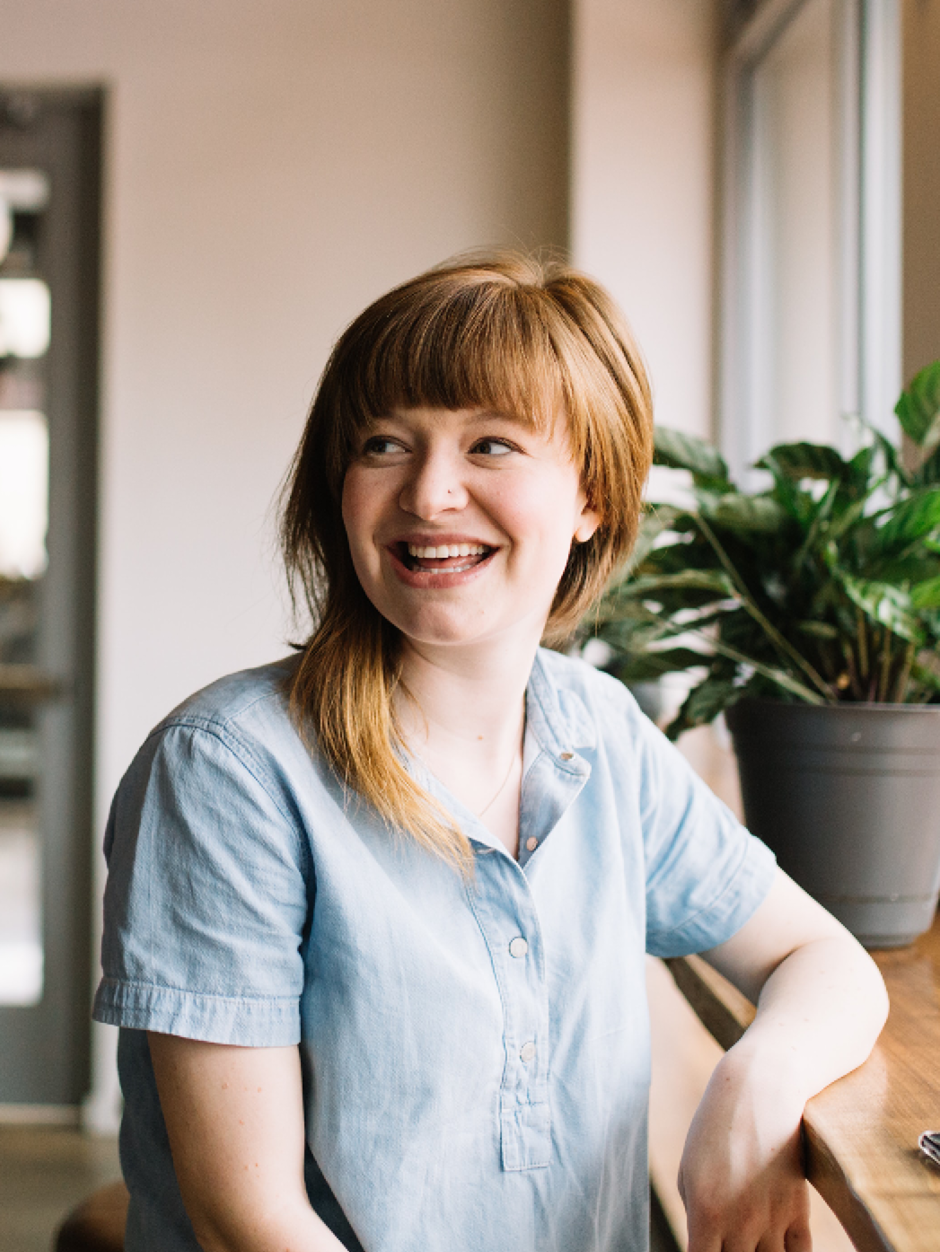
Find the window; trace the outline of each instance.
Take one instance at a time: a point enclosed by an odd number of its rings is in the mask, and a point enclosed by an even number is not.
[[[732,10],[724,67],[723,261],[721,283],[722,329],[720,427],[723,449],[738,476],[774,442],[804,439],[850,448],[856,435],[840,415],[858,413],[886,429],[900,385],[900,63],[899,14],[896,0],[766,0]]]

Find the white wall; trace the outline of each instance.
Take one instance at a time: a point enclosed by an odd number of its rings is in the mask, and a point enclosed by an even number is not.
[[[629,316],[651,370],[659,422],[706,436],[712,432],[712,219],[715,8],[714,0],[577,0],[574,22],[572,244],[575,261],[608,285]]]
[[[334,336],[363,305],[390,285],[461,249],[484,244],[565,245],[567,230],[567,6],[563,0],[395,0],[146,0],[3,0],[0,83],[38,86],[91,81],[108,86],[105,204],[98,763],[99,826],[117,781],[150,725],[188,692],[227,671],[283,654],[286,629],[272,544],[271,501],[299,434],[309,398]],[[112,1115],[115,1091],[107,1031],[96,1035],[98,1086],[90,1117],[101,1125]]]

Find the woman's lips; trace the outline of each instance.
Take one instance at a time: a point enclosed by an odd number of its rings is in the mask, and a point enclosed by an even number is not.
[[[496,549],[479,543],[459,543],[424,545],[402,541],[390,545],[388,549],[393,558],[393,565],[400,577],[410,584],[417,586],[450,586],[460,582],[460,576],[474,572],[487,564]]]

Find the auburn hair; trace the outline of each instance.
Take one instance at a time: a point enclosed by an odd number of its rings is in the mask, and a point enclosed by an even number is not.
[[[570,445],[588,501],[601,520],[588,542],[574,543],[546,624],[545,643],[558,645],[567,638],[633,546],[652,455],[652,408],[648,378],[628,325],[611,297],[597,282],[569,267],[513,254],[460,257],[396,287],[362,312],[339,338],[324,369],[285,487],[281,521],[282,549],[294,603],[307,609],[313,627],[290,685],[291,712],[305,737],[314,742],[348,789],[373,806],[388,824],[465,869],[473,862],[468,841],[436,802],[415,782],[403,764],[404,745],[393,704],[400,677],[399,632],[372,606],[354,570],[341,514],[343,480],[364,431],[379,417],[399,408],[488,409],[549,430],[556,419],[566,421]]]

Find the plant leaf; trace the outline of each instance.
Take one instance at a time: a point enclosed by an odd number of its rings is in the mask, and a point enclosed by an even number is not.
[[[940,562],[935,555],[927,551],[925,544],[915,544],[900,557],[888,557],[868,563],[867,576],[878,581],[900,585],[907,584],[908,589],[917,584],[926,582],[940,575]]]
[[[917,611],[928,609],[940,608],[940,575],[933,578],[917,584],[910,589],[910,598],[913,606]]]
[[[886,521],[875,528],[875,549],[880,554],[908,545],[940,528],[940,488],[919,491],[886,511]]]
[[[857,490],[865,490],[871,482],[875,469],[879,448],[878,443],[872,443],[859,449],[849,462],[849,469],[853,485]],[[895,451],[891,446],[892,455]]]
[[[669,574],[639,575],[618,587],[617,593],[620,598],[653,599],[657,591],[678,589],[687,591],[694,590],[708,591],[726,597],[734,595],[730,580],[723,572],[711,570],[686,569],[677,573]]]
[[[701,511],[714,525],[739,533],[771,533],[780,529],[789,518],[785,510],[774,500],[767,496],[749,496],[735,492],[722,494],[715,500],[701,501]]]
[[[928,455],[940,444],[940,361],[935,361],[916,374],[906,390],[902,394],[895,408],[895,412],[905,433]]]
[[[777,445],[756,462],[756,467],[769,470],[774,476],[796,481],[806,478],[828,480],[846,477],[849,467],[837,450],[830,446],[803,442],[796,443]]]
[[[911,596],[892,584],[856,578],[841,571],[837,573],[844,589],[849,597],[869,619],[887,628],[900,637],[916,643],[922,642],[923,632],[913,612]]]
[[[673,722],[666,729],[666,734],[671,739],[676,739],[684,730],[709,723],[725,709],[735,702],[742,693],[732,680],[709,675],[689,693]]]
[[[824,533],[829,525],[839,491],[839,483],[832,483],[818,504],[813,506],[810,516],[810,523],[805,532],[803,540],[793,562],[793,569],[798,572],[818,543],[820,535]]]
[[[838,538],[847,532],[851,532],[854,527],[863,520],[866,506],[866,498],[855,499],[849,504],[841,509],[831,520],[825,530],[826,537],[830,540]]]
[[[621,681],[626,683],[655,680],[668,673],[677,672],[697,667],[706,667],[709,663],[710,657],[686,648],[673,648],[653,651],[647,651],[638,655],[629,655],[625,659],[613,662],[608,668]]]
[[[657,427],[655,431],[655,446],[654,463],[676,469],[684,469],[691,472],[696,483],[730,483],[727,465],[720,453],[711,444],[692,435],[665,427]]]
[[[660,536],[672,529],[680,512],[671,505],[657,505],[649,504],[642,515],[636,541],[625,565],[616,576],[617,582],[626,577],[647,558]]]
[[[886,477],[894,476],[903,483],[910,485],[911,477],[901,463],[898,450],[882,431],[860,415],[856,415],[856,420],[872,439],[874,444],[880,451],[884,460]]]

